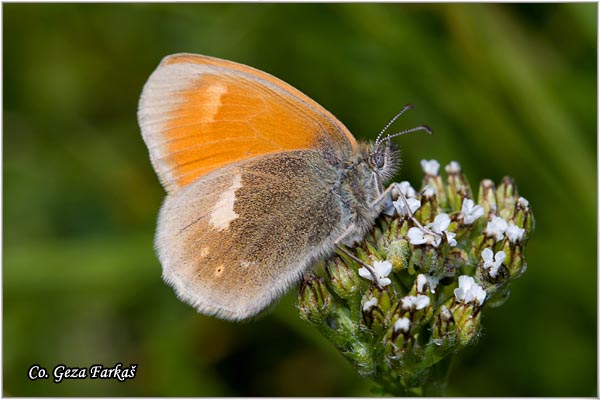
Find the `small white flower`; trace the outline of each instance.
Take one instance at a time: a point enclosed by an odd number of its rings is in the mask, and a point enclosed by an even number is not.
[[[416,295],[416,300],[414,304],[414,309],[419,310],[423,309],[426,307],[430,304],[430,299],[428,296],[422,295]]]
[[[522,197],[519,197],[518,202],[518,204],[524,208],[527,208],[529,205],[529,201]]]
[[[421,206],[421,202],[415,198],[406,198],[406,202],[401,198],[393,202],[395,208],[400,216],[404,216],[408,215],[406,204],[409,206],[411,214],[414,214]]]
[[[411,309],[420,310],[426,307],[430,304],[430,300],[428,296],[422,295],[418,295],[416,296],[406,296],[401,299],[402,303],[402,308],[409,310]]]
[[[448,241],[449,246],[453,247],[457,246],[457,242],[455,239],[456,233],[445,231],[444,233],[446,237],[447,243]]]
[[[382,211],[385,215],[393,216],[396,208],[394,204],[394,202],[391,197],[387,197],[385,200],[384,205]]]
[[[372,298],[363,304],[363,311],[367,312],[368,311],[372,308],[376,306],[377,306],[378,302],[377,298],[373,297],[375,298]]]
[[[441,310],[440,315],[442,319],[448,321],[452,318],[452,314],[448,308],[444,305],[441,308]]]
[[[423,274],[419,274],[417,277],[416,281],[417,283],[417,292],[422,293],[423,293],[424,289],[424,285],[427,283],[427,279],[425,275]]]
[[[425,284],[427,284],[431,293],[435,293],[435,289],[437,286],[439,282],[439,278],[434,277],[429,275],[419,274],[416,281],[417,283],[417,292],[419,293],[423,293],[425,289]]]
[[[439,162],[433,159],[431,160],[421,160],[421,165],[423,170],[427,175],[436,176],[438,175],[438,171],[440,166]]]
[[[433,197],[436,193],[434,188],[433,188],[429,185],[427,185],[422,191],[422,196],[426,198],[428,198]]]
[[[427,282],[429,286],[431,293],[435,293],[435,290],[439,282],[439,278],[433,276],[429,276],[429,275],[425,278],[427,278]]]
[[[416,302],[416,296],[406,296],[401,299],[403,309],[409,309],[413,308],[413,307]]]
[[[441,213],[436,216],[433,222],[425,227],[438,234],[436,235],[432,234],[417,227],[411,227],[407,233],[410,243],[414,245],[427,244],[433,245],[434,247],[438,247],[441,243],[442,239],[442,235],[445,235],[450,246],[456,246],[455,233],[449,232],[446,231],[450,224],[450,219],[448,215],[444,213]]]
[[[489,221],[486,227],[485,232],[488,236],[495,236],[497,241],[504,239],[504,234],[508,226],[507,221],[500,217],[494,216],[491,221]]]
[[[474,200],[465,198],[463,201],[462,208],[463,223],[466,225],[472,224],[484,214],[484,208],[479,205],[475,205]]]
[[[441,242],[441,237],[437,235],[434,235],[421,229],[417,227],[412,227],[408,230],[407,235],[411,244],[414,245],[428,244],[438,248]]]
[[[404,332],[408,332],[408,331],[410,327],[410,321],[408,318],[404,317],[405,318],[400,318],[395,322],[393,328],[395,333],[396,332],[400,331]]]
[[[447,229],[450,224],[450,219],[448,215],[449,214],[441,213],[437,215],[436,216],[433,222],[426,225],[426,227],[433,231],[434,232],[441,234],[445,229]]]
[[[486,294],[485,290],[480,286],[476,284],[472,276],[461,275],[458,280],[459,282],[459,287],[454,289],[454,294],[457,301],[467,304],[468,303],[475,303],[481,306],[485,300]]]
[[[412,187],[408,181],[402,181],[404,182],[397,183],[396,187],[401,194],[405,197],[413,214],[421,206],[420,201],[416,199],[416,191]],[[397,211],[400,216],[408,215],[406,212],[406,206],[404,200],[400,197],[394,201],[390,196],[385,200],[385,204],[382,212],[387,215],[392,216],[394,215],[394,211]]]
[[[493,251],[489,248],[487,248],[482,251],[482,257],[484,262],[482,267],[485,269],[489,269],[489,273],[492,278],[496,278],[499,269],[506,257],[505,251],[499,251],[494,255]]]
[[[445,170],[448,174],[457,173],[458,173],[461,171],[461,167],[459,163],[455,161],[451,161],[447,166],[446,164]]]
[[[411,244],[415,245],[419,245],[423,244],[428,243],[430,234],[429,236],[426,232],[417,227],[412,227],[408,230],[407,235]]]
[[[510,222],[506,230],[506,234],[508,238],[511,243],[516,243],[522,240],[523,237],[525,232],[525,229],[520,228],[512,222]]]
[[[416,197],[416,192],[409,182],[407,181],[403,181],[399,183],[398,182],[397,187],[403,195],[407,198],[412,198]]]
[[[390,273],[392,269],[392,264],[388,261],[376,261],[373,263],[373,267],[377,276],[378,284],[383,287],[387,286],[391,284],[391,280],[387,277]],[[359,275],[364,278],[372,281],[373,277],[368,269],[362,266],[358,271]]]
[[[435,217],[433,222],[427,225],[428,229],[429,228],[433,231],[440,234],[446,230],[449,226],[451,221],[448,215],[449,214],[441,213]]]

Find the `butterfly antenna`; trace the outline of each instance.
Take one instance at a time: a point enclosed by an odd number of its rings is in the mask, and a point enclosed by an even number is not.
[[[380,141],[381,138],[386,131],[402,114],[408,110],[413,108],[413,105],[409,104],[406,104],[401,110],[401,111],[394,116],[386,125],[379,134],[376,139],[375,143],[375,147],[378,147],[381,142]]]
[[[419,125],[419,126],[401,131],[396,133],[385,136],[381,141],[382,142],[385,140],[389,140],[395,137],[403,135],[409,133],[417,131],[424,131],[431,135],[433,132],[431,128],[426,125]]]

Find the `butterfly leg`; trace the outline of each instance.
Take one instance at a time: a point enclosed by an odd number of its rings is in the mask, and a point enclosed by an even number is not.
[[[432,231],[428,228],[424,227],[414,216],[410,208],[407,200],[405,196],[400,189],[397,183],[394,182],[369,205],[373,207],[381,202],[387,200],[388,196],[392,196],[394,190],[395,188],[399,198],[401,198],[406,208],[409,219],[419,228],[425,232],[435,236],[442,236],[437,233]]]
[[[378,277],[376,272],[374,268],[349,252],[342,244],[343,240],[354,231],[356,225],[352,224],[346,230],[334,243],[337,249],[350,258],[355,261],[368,270],[372,277],[375,284],[379,289],[383,288]]]

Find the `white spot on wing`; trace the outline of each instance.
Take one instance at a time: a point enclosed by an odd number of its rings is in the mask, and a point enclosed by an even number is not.
[[[203,120],[207,122],[211,122],[213,121],[221,106],[221,98],[227,91],[227,87],[221,83],[217,83],[212,85],[206,89],[207,96],[207,102],[204,104],[204,116]],[[209,98],[211,102],[208,102]]]
[[[220,231],[228,228],[230,223],[239,216],[234,211],[234,206],[236,198],[235,195],[236,190],[242,187],[240,175],[236,175],[233,179],[231,186],[225,191],[221,193],[217,202],[213,208],[210,217],[209,223]]]
[[[256,267],[259,264],[255,261],[250,261],[242,260],[241,262],[241,266],[244,268]]]

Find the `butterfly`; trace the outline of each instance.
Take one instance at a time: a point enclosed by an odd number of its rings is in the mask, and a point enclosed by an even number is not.
[[[155,245],[163,270],[163,279],[174,288],[178,297],[202,313],[230,320],[242,320],[255,316],[270,305],[298,281],[314,262],[360,240],[373,225],[384,205],[385,185],[397,171],[400,160],[399,149],[389,138],[414,130],[429,130],[425,125],[383,137],[383,132],[409,105],[386,126],[374,143],[358,142],[344,125],[320,105],[293,87],[269,74],[245,65],[202,55],[174,54],[164,58],[145,84],[139,101],[138,118],[142,136],[148,148],[151,162],[167,194],[158,217]]]

